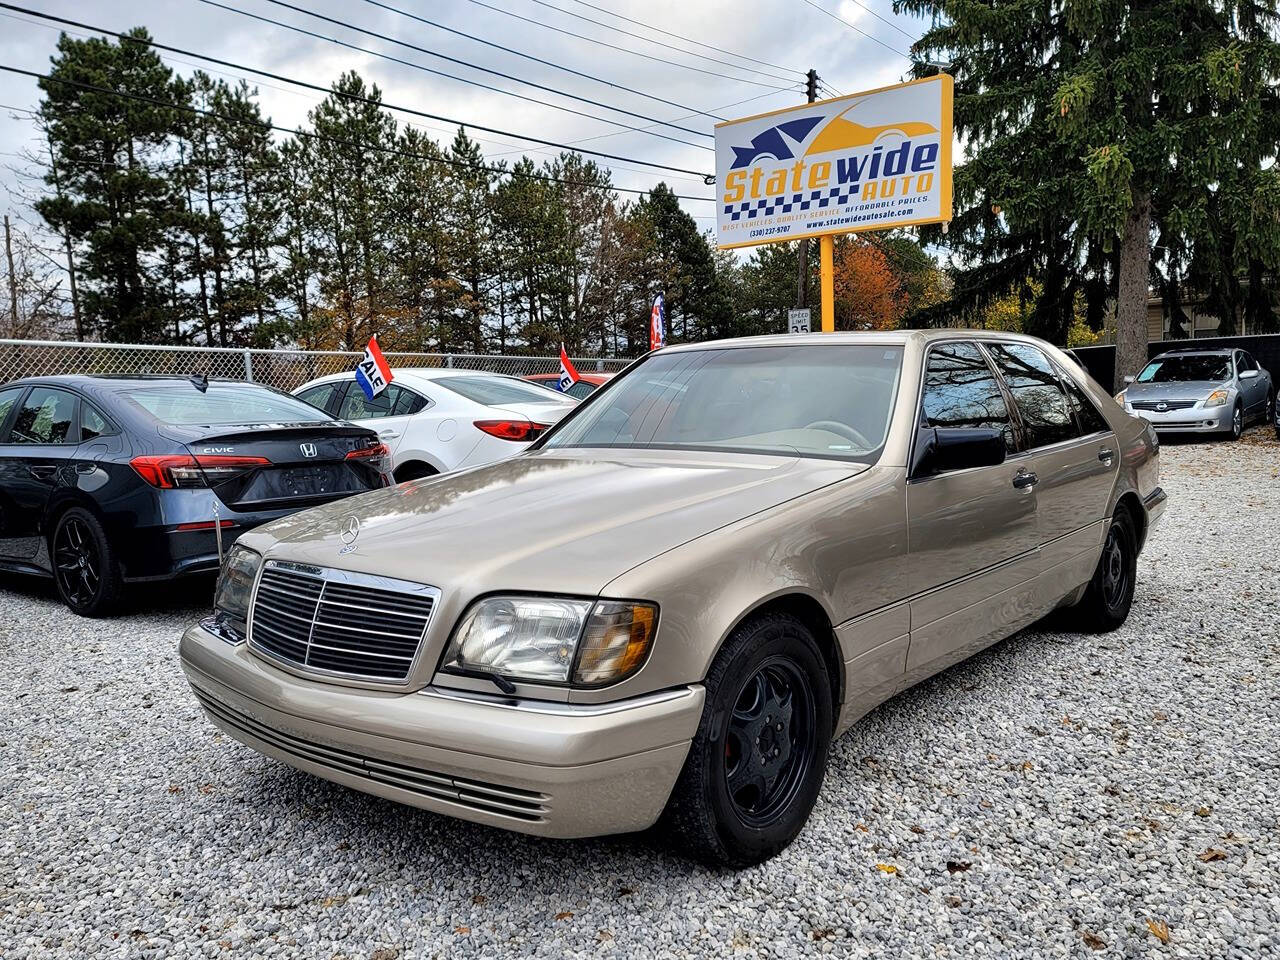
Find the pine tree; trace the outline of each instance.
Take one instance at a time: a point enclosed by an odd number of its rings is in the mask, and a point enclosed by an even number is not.
[[[183,102],[184,91],[161,60],[146,44],[148,33],[138,28],[129,34],[142,42],[121,41],[118,45],[100,38],[78,40],[62,34],[48,79],[42,79],[41,121],[47,128],[56,164],[57,194],[38,201],[36,208],[54,230],[66,232],[85,251],[80,263],[80,295],[86,324],[110,341],[157,342],[170,337],[173,306],[164,292],[169,231],[182,212],[166,151],[180,125],[181,110],[162,105]],[[128,99],[105,91],[117,91],[148,99]]]
[[[1116,296],[1117,378],[1136,372],[1146,361],[1146,300],[1153,265],[1152,232],[1155,226],[1184,238],[1198,257],[1229,239],[1237,263],[1255,257],[1271,270],[1280,265],[1280,173],[1264,162],[1275,157],[1280,136],[1280,104],[1275,87],[1280,71],[1276,0],[1240,4],[1195,0],[1058,0],[1039,4],[974,4],[960,0],[897,0],[894,8],[932,18],[934,25],[913,48],[921,59],[954,61],[956,130],[971,156],[956,172],[957,215],[949,240],[973,266],[959,272],[953,307],[975,308],[1032,277],[1043,285],[1030,319],[1035,332],[1063,338],[1081,291],[1088,298],[1090,319],[1096,319],[1109,292]]]

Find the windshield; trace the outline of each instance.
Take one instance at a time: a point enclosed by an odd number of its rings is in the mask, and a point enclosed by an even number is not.
[[[1148,364],[1137,377],[1137,381],[1141,383],[1153,382],[1206,381],[1224,381],[1230,379],[1232,375],[1229,356],[1212,354],[1192,354],[1160,357]]]
[[[548,389],[513,378],[498,376],[457,376],[436,378],[434,382],[474,402],[486,405],[499,405],[513,403],[554,403],[563,398],[548,394]]]
[[[244,383],[226,383],[210,382],[207,391],[202,392],[191,382],[179,381],[170,383],[141,385],[124,389],[123,394],[158,421],[171,425],[257,424],[264,423],[331,422],[332,418],[322,411],[296,398],[265,387]]]
[[[903,347],[896,345],[810,345],[710,349],[654,355],[638,365],[547,438],[544,448],[570,447],[708,449],[873,461],[884,444],[900,373]]]

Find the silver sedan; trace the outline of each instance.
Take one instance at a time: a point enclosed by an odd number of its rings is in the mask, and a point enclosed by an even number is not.
[[[1274,389],[1271,377],[1247,352],[1239,349],[1202,349],[1188,348],[1159,354],[1135,377],[1125,377],[1126,388],[1115,397],[1128,413],[1147,419],[1160,432],[1225,434],[1234,439],[1239,437],[1245,425],[1256,419],[1270,421],[1274,407]]]

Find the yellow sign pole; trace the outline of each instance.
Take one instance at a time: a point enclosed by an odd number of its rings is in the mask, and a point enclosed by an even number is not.
[[[821,332],[834,332],[834,238],[830,235],[820,236],[820,278],[821,300]]]

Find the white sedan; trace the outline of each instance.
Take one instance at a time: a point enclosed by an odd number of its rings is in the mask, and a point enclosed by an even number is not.
[[[395,480],[399,482],[501,460],[523,451],[540,433],[575,407],[576,402],[514,377],[452,368],[394,368],[392,383],[373,400],[368,400],[350,372],[312,380],[294,391],[294,395],[334,416],[374,429],[392,453]]]

